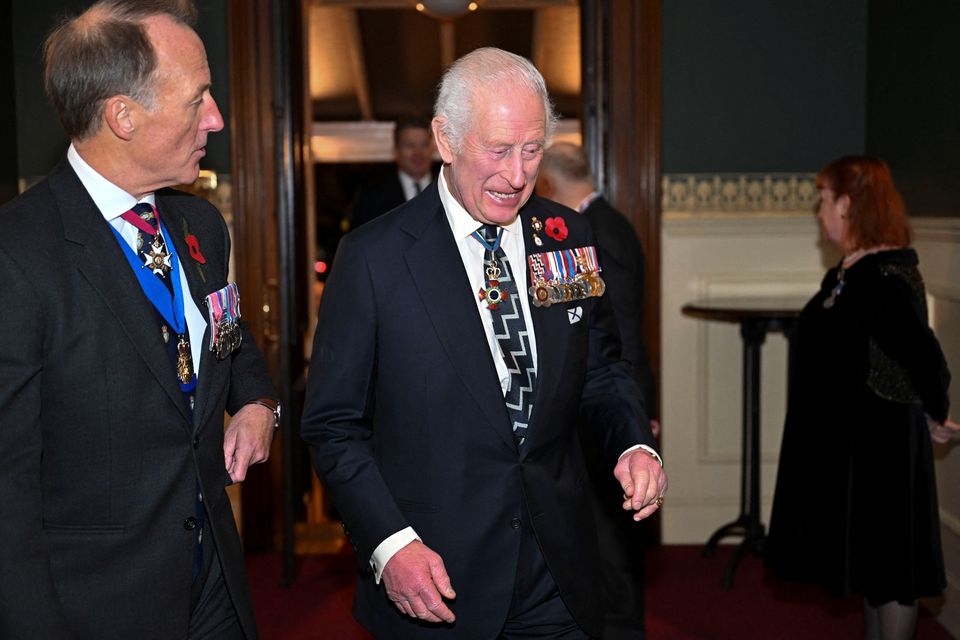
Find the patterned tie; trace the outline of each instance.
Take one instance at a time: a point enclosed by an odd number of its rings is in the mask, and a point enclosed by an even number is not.
[[[505,403],[510,417],[517,446],[521,447],[524,443],[532,408],[532,403],[536,382],[536,375],[529,338],[529,334],[522,310],[517,285],[504,252],[500,245],[503,229],[492,225],[484,225],[472,235],[484,246],[484,287],[481,291],[481,296],[486,302],[491,314],[495,338],[510,375],[509,387],[505,396]]]

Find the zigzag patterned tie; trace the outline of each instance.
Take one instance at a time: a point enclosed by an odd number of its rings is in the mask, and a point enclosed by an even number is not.
[[[480,292],[491,312],[495,338],[510,375],[510,384],[505,396],[505,403],[510,417],[517,446],[521,447],[524,443],[532,408],[532,402],[536,384],[536,374],[529,339],[529,334],[523,314],[517,287],[508,261],[500,244],[502,228],[491,225],[484,225],[472,235],[485,247],[484,262],[484,289]]]

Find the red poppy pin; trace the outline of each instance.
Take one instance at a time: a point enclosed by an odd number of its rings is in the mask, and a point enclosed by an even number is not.
[[[554,217],[545,219],[545,231],[548,236],[557,241],[562,241],[566,239],[568,235],[568,231],[564,219],[560,217]]]
[[[188,247],[190,255],[194,260],[201,264],[205,264],[206,261],[200,250],[198,239],[194,234],[190,234],[186,236],[185,241]]]

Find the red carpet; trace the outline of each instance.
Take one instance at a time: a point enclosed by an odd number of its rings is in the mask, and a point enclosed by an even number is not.
[[[721,546],[713,559],[700,557],[700,546],[663,546],[649,549],[647,573],[647,635],[650,640],[842,640],[862,638],[861,601],[856,598],[845,600],[829,599],[818,588],[777,583],[767,576],[758,557],[749,556],[743,560],[735,575],[733,588],[725,591],[720,588],[720,579],[734,547]],[[281,570],[279,554],[248,558],[248,565],[258,623],[263,640],[305,640],[310,639],[367,640],[372,637],[354,622],[350,613],[355,572],[354,558],[347,552],[331,556],[307,556],[299,559],[296,580],[290,588],[279,587]],[[920,640],[948,640],[952,637],[926,612],[922,610],[916,638]]]

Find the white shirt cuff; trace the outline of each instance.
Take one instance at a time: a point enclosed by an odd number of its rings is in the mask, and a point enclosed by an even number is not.
[[[639,444],[631,447],[627,449],[619,456],[618,461],[625,455],[630,452],[638,449],[642,449],[648,453],[652,456],[657,460],[661,467],[663,467],[663,463],[662,459],[658,453],[651,447],[647,445]]]
[[[388,561],[401,549],[414,540],[421,540],[412,527],[407,527],[389,536],[380,543],[374,551],[370,560],[370,564],[374,571],[374,575],[376,584],[380,583],[382,572]]]

